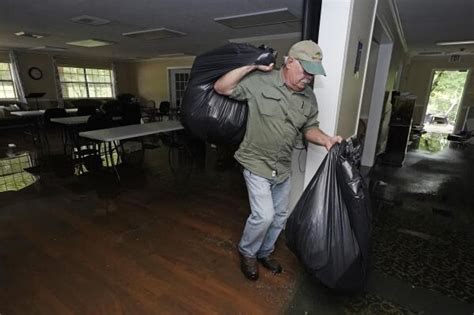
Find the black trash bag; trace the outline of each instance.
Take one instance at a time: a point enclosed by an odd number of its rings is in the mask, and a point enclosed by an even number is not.
[[[216,144],[240,144],[245,134],[248,110],[246,102],[240,102],[218,94],[214,90],[214,83],[222,76],[228,72],[237,68],[248,65],[268,65],[275,62],[276,53],[273,49],[265,47],[257,48],[249,44],[231,43],[198,56],[194,61],[188,83],[182,100],[181,119],[183,126],[195,136],[201,140]]]
[[[332,289],[344,291],[350,291],[362,289],[366,281],[369,264],[371,225],[371,214],[367,187],[357,168],[360,162],[362,147],[356,140],[349,140],[333,146],[301,196],[288,220],[286,227],[286,238],[288,246],[296,255],[309,273],[323,284]]]

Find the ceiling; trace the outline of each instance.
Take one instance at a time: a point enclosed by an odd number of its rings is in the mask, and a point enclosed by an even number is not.
[[[115,58],[152,58],[162,54],[174,54],[178,53],[195,55],[225,43],[231,39],[301,32],[301,22],[297,22],[237,29],[230,28],[214,21],[215,18],[283,8],[287,8],[299,19],[302,15],[303,0],[142,0],[74,0],[49,0],[45,1],[31,0],[0,0],[0,46],[6,48],[27,48],[44,45],[67,48],[67,53],[95,56],[105,56]],[[156,28],[166,28],[186,33],[188,36],[151,40],[145,40],[121,36],[124,33]],[[89,38],[98,39],[115,42],[115,45],[93,48],[84,48],[71,46],[64,43]],[[110,20],[109,24],[101,26],[93,26],[74,23],[68,19],[82,15],[88,15]],[[36,32],[49,34],[49,36],[39,39],[17,37],[13,34],[20,31]]]
[[[293,34],[301,31],[301,23],[303,0],[133,0],[77,0],[73,1],[57,0],[1,0],[0,5],[0,48],[28,49],[40,46],[66,47],[67,51],[56,54],[68,54],[107,57],[119,59],[138,59],[155,58],[165,54],[178,54],[195,55],[225,43],[232,39],[268,36],[272,38],[281,34]],[[379,0],[392,2],[397,16],[409,51],[431,51],[452,50],[453,48],[435,46],[434,42],[442,40],[459,40],[474,39],[474,0]],[[286,8],[301,21],[236,29],[215,22],[214,18],[278,9]],[[186,33],[186,36],[151,40],[125,37],[124,33],[157,28],[166,28]],[[75,47],[65,43],[90,38],[114,42],[111,46],[89,48]],[[107,25],[95,26],[73,23],[70,19],[82,15],[88,15],[112,21]],[[49,35],[39,39],[19,37],[13,34],[22,31]],[[474,52],[474,45],[454,48],[457,52],[463,47],[467,51]]]
[[[459,53],[467,53],[474,54],[474,44],[467,45],[445,46],[437,46],[435,43],[439,41],[449,41],[474,40],[474,0],[394,0],[395,7],[398,12],[400,22],[407,46],[412,53],[454,52]]]

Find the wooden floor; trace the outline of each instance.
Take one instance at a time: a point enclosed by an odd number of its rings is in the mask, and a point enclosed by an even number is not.
[[[260,268],[260,279],[256,282],[247,281],[240,272],[237,246],[249,209],[245,188],[239,172],[196,172],[188,181],[176,182],[167,168],[166,151],[159,149],[147,156],[145,171],[119,186],[108,174],[68,179],[60,178],[53,173],[43,174],[39,183],[18,193],[2,193],[0,211],[0,314],[263,314],[275,314],[283,312],[294,291],[297,276],[301,271],[297,261],[280,239],[275,255],[282,263],[285,272],[274,277],[269,271]]]

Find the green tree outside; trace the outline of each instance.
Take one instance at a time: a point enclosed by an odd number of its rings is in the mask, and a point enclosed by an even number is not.
[[[443,116],[447,114],[448,122],[454,124],[455,122],[457,111],[462,95],[467,75],[467,70],[451,71],[453,70],[440,70],[435,71],[432,85],[430,93],[427,111],[426,113],[438,116]]]

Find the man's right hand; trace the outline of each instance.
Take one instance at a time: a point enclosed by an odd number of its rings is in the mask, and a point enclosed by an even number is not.
[[[268,72],[272,70],[273,70],[274,66],[274,63],[269,64],[271,65],[260,65],[256,66],[256,69],[264,72]]]

